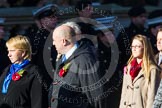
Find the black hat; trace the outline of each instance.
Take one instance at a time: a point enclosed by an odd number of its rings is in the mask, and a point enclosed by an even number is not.
[[[57,14],[58,10],[58,9],[57,5],[53,4],[49,4],[41,8],[36,10],[37,11],[33,11],[33,15],[35,19],[39,19],[50,16],[54,14]]]
[[[131,17],[135,17],[139,16],[144,13],[146,13],[146,11],[144,7],[142,6],[134,6],[136,7],[132,7],[128,12],[128,15]]]
[[[155,27],[159,25],[162,25],[162,10],[155,10],[151,12],[148,17],[148,23],[149,27],[152,26],[150,27]]]
[[[90,1],[85,0],[81,0],[77,2],[75,8],[76,10],[80,11],[87,7],[88,5],[92,5],[92,2]]]

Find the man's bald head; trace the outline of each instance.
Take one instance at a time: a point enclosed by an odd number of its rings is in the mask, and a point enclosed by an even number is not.
[[[61,25],[57,27],[53,32],[53,45],[55,45],[56,49],[58,52],[58,53],[63,54],[64,54],[71,48],[72,48],[76,41],[75,37],[75,33],[74,29],[68,26],[64,25]]]
[[[58,34],[55,36],[59,36],[61,39],[61,37],[70,38],[74,37],[76,35],[74,29],[68,26],[64,25],[61,25],[59,26],[54,30],[53,34]]]

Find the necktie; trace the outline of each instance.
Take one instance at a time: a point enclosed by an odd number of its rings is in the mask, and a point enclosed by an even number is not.
[[[160,65],[162,60],[162,55],[159,55],[159,58],[158,65]]]
[[[63,63],[66,59],[65,53],[63,56],[62,54],[62,61]]]

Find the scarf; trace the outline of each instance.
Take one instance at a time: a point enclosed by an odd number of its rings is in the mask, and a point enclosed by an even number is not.
[[[141,69],[142,60],[138,65],[136,58],[134,58],[131,62],[130,75],[132,79],[132,82],[138,74]]]
[[[23,68],[25,67],[23,66],[27,66],[25,65],[29,64],[29,60],[25,60],[20,64],[12,64],[10,67],[10,69],[7,75],[4,80],[2,88],[2,93],[5,94],[6,94],[10,83],[12,78],[12,75],[17,72]]]

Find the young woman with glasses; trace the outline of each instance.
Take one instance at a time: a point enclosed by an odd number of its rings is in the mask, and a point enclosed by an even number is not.
[[[133,39],[131,46],[131,50],[132,54],[130,58],[127,63],[127,65],[124,69],[123,83],[121,99],[120,104],[120,108],[152,108],[153,102],[159,85],[160,79],[160,70],[154,61],[153,56],[152,48],[149,40],[148,40],[146,36],[140,35],[136,35]]]

